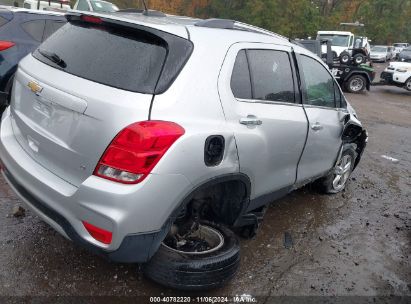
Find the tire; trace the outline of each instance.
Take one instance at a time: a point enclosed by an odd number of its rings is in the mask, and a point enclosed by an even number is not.
[[[326,194],[335,194],[340,192],[344,190],[351,174],[354,168],[356,158],[357,158],[356,148],[355,144],[348,144],[344,146],[341,156],[333,170],[325,177],[317,181],[320,191]],[[338,181],[336,177],[340,175],[340,179]],[[339,173],[335,172],[338,170]],[[346,161],[349,160],[349,162]]]
[[[220,287],[229,281],[237,272],[240,262],[240,249],[238,239],[234,233],[224,226],[217,224],[203,221],[201,225],[215,229],[220,233],[224,240],[222,247],[213,252],[201,254],[191,254],[178,251],[169,247],[163,243],[157,252],[149,262],[143,266],[143,271],[146,277],[164,286],[180,290],[207,290]]]
[[[14,78],[14,73],[9,79],[5,87],[5,92],[9,94],[9,95],[7,99],[7,105],[0,105],[0,117],[2,113],[3,113],[10,103],[11,99],[11,96],[12,86]]]
[[[351,93],[359,93],[363,91],[366,87],[367,83],[367,81],[365,77],[361,75],[352,75],[348,80],[345,85],[346,90]]]
[[[340,62],[343,64],[348,64],[350,60],[350,54],[348,52],[344,51],[340,54]]]
[[[409,91],[411,91],[411,77],[409,78],[408,79],[405,83],[405,89]]]
[[[353,58],[355,64],[359,65],[366,62],[366,57],[362,54],[356,54]]]

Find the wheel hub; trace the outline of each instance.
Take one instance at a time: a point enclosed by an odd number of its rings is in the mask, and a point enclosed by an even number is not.
[[[163,245],[169,248],[174,251],[186,254],[194,254],[194,255],[211,253],[219,249],[223,246],[224,242],[224,238],[222,234],[217,230],[211,227],[203,225],[199,225],[197,229],[194,230],[183,236],[178,235],[174,236],[169,236],[164,240]]]
[[[342,189],[345,185],[349,177],[351,172],[352,158],[350,155],[344,155],[339,162],[335,168],[334,173],[333,188],[338,191]]]
[[[364,85],[362,80],[358,78],[356,78],[352,80],[351,83],[350,88],[351,86],[352,91],[359,91],[363,88],[363,84]]]

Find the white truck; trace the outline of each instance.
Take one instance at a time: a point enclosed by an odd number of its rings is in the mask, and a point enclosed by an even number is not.
[[[323,41],[326,40],[331,40],[331,48],[335,59],[336,57],[340,58],[341,63],[346,64],[352,59],[357,64],[365,63],[369,57],[370,51],[370,45],[367,37],[355,36],[352,32],[346,31],[317,31],[317,40]],[[322,45],[322,53],[324,54],[327,52],[326,45]]]

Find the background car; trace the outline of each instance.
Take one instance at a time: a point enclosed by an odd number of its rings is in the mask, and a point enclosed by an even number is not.
[[[409,47],[409,43],[394,43],[393,46],[394,46],[395,58],[398,58],[399,53],[404,49],[408,47]]]
[[[115,12],[119,10],[117,6],[110,2],[98,0],[77,0],[77,1],[72,9],[81,11],[102,12]]]
[[[411,62],[411,47],[407,47],[409,48],[404,49],[400,52],[398,56],[398,60],[404,62]]]
[[[388,46],[389,60],[395,59],[396,55],[395,53],[395,49],[394,46]]]
[[[25,0],[23,4],[23,7],[27,9],[38,10],[49,10],[58,9],[66,11],[67,10],[71,9],[69,0],[61,0],[45,1],[29,0]]]
[[[11,90],[13,76],[16,71],[19,61],[25,56],[36,49],[40,43],[47,39],[49,36],[67,22],[64,15],[60,13],[44,11],[35,11],[18,8],[6,7],[0,8],[0,97],[1,111],[8,102],[8,96]]]
[[[411,92],[411,63],[405,62],[393,62],[382,72],[380,77],[383,84],[397,86],[405,89]]]
[[[371,49],[370,55],[370,59],[373,61],[385,62],[389,60],[391,57],[388,46],[373,46]]]

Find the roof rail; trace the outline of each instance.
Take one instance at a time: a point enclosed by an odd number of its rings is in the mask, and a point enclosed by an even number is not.
[[[281,39],[289,41],[289,39],[283,36],[261,28],[243,23],[232,20],[226,19],[221,19],[213,18],[200,21],[196,23],[195,22],[195,26],[212,28],[227,29],[240,30],[257,33],[263,34]]]
[[[199,22],[195,23],[195,26],[202,27],[214,28],[225,29],[234,29],[235,20],[222,19],[212,18],[213,19],[209,19],[198,21]]]
[[[148,10],[132,8],[127,8],[125,9],[121,9],[115,12],[116,13],[138,14],[141,14],[145,16],[154,17],[164,17],[168,16],[164,13],[160,11],[152,10]]]
[[[142,14],[146,16],[155,17],[166,17],[166,14],[160,11],[154,10],[144,10]]]
[[[121,9],[115,12],[124,13],[142,13],[145,11],[142,9],[131,8],[127,8],[125,9]]]
[[[286,37],[276,33],[254,26],[244,23],[240,22],[236,22],[236,26],[240,29],[254,32],[267,35],[281,39],[288,41],[290,41],[290,39]]]

